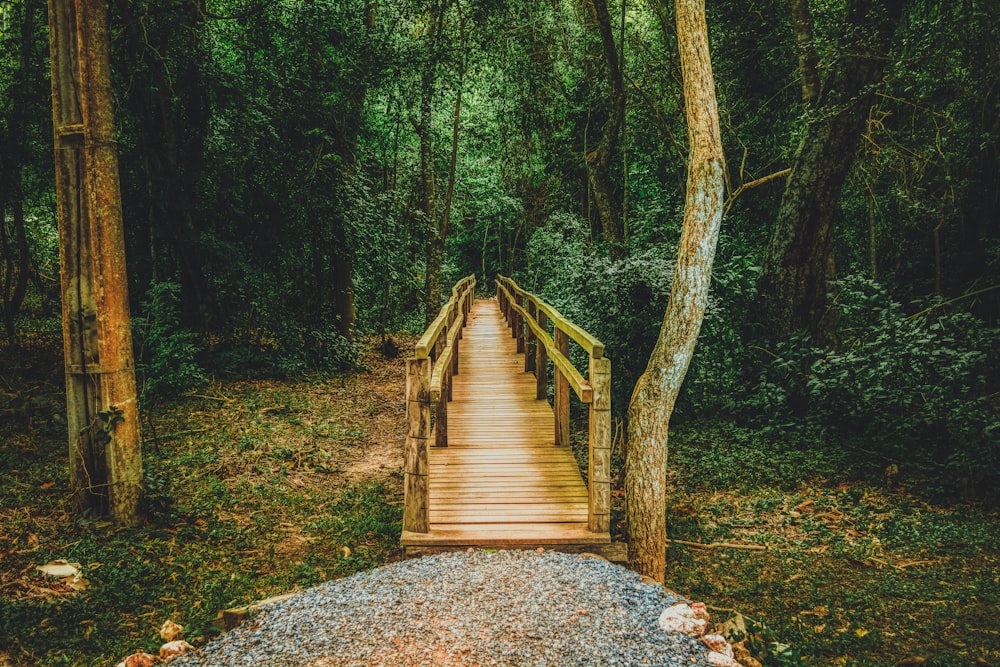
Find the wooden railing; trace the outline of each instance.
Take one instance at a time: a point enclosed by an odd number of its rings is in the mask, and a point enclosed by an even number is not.
[[[447,302],[416,344],[414,356],[407,361],[407,432],[404,468],[404,506],[403,531],[426,533],[429,529],[428,512],[428,441],[433,437],[435,446],[447,446],[447,408],[451,395],[451,377],[459,371],[459,341],[474,299],[476,283],[474,275],[464,278],[455,285]],[[434,416],[432,425],[432,404],[434,408]]]
[[[498,276],[496,280],[499,305],[517,341],[517,350],[525,354],[525,372],[534,371],[536,378],[536,399],[548,399],[548,360],[553,362],[553,408],[555,415],[555,445],[569,446],[569,388],[583,402],[589,404],[588,485],[588,527],[591,532],[609,533],[610,516],[611,400],[610,395],[611,367],[610,360],[604,357],[604,345],[538,297],[522,289],[510,278]],[[572,338],[589,356],[589,374],[586,380],[572,363],[569,356],[569,342]]]

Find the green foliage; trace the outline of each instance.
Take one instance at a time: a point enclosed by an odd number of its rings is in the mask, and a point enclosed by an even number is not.
[[[773,431],[828,432],[867,439],[870,447],[890,460],[925,473],[929,466],[939,466],[948,473],[927,489],[936,492],[957,491],[991,495],[1000,480],[1000,421],[994,401],[1000,369],[995,351],[1000,343],[1000,333],[967,313],[952,311],[937,302],[909,317],[880,284],[857,276],[838,281],[843,347],[817,349],[804,337],[794,337],[760,359],[755,384],[740,406],[747,421]]]
[[[612,404],[615,411],[624,413],[635,381],[644,370],[657,335],[671,284],[674,261],[668,249],[654,247],[641,252],[634,252],[624,260],[613,261],[588,242],[583,221],[569,213],[555,213],[548,220],[545,227],[534,232],[527,246],[528,264],[518,283],[523,287],[540,295],[571,320],[602,341],[614,365],[612,376]],[[578,368],[584,368],[585,358],[575,359]],[[579,349],[572,344],[571,352]]]
[[[136,353],[136,365],[141,389],[139,398],[142,406],[148,406],[194,388],[203,383],[207,377],[197,360],[199,349],[196,335],[181,325],[179,307],[180,286],[172,282],[153,282],[150,287],[142,304],[143,316],[132,319],[132,328]]]

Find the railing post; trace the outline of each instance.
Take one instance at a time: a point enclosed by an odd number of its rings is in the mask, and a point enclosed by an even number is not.
[[[593,400],[590,405],[589,428],[589,478],[588,527],[591,532],[605,533],[610,531],[610,469],[611,447],[611,409],[610,380],[611,366],[610,359],[590,357],[589,379],[593,392]]]
[[[525,355],[524,368],[525,372],[535,371],[536,365],[536,351],[537,341],[533,330],[529,325],[524,332],[525,341],[524,345],[525,349]],[[527,310],[531,318],[537,320],[537,313],[535,303],[529,299],[527,305]]]
[[[428,507],[428,460],[427,443],[430,426],[430,360],[426,358],[413,358],[408,360],[406,389],[407,397],[407,432],[404,467],[404,505],[403,530],[412,532],[425,533],[429,531]]]
[[[547,382],[548,360],[546,347],[540,341],[536,340],[535,361],[536,385],[536,399],[541,400],[547,399]],[[547,314],[543,311],[539,310],[537,313],[537,320],[540,327],[543,331],[547,328]]]
[[[516,340],[516,350],[519,354],[525,352],[523,332],[525,326],[524,324],[523,317],[515,311],[511,311],[514,313],[515,323],[514,331],[513,333]],[[522,298],[518,295],[514,295],[514,302],[519,306],[523,307]]]
[[[569,395],[570,389],[568,381],[559,369],[554,368],[554,391],[553,404],[555,416],[555,444],[559,446],[569,446]],[[569,342],[568,335],[556,326],[554,330],[554,341],[556,349],[563,355],[568,357],[569,351]]]
[[[442,385],[440,395],[436,405],[435,413],[434,436],[434,445],[437,447],[448,447],[448,404],[450,397],[450,381],[446,370],[442,375]]]

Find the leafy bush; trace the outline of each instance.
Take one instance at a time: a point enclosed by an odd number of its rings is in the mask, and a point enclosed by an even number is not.
[[[672,283],[677,246],[665,243],[644,249],[635,249],[622,261],[613,261],[588,241],[585,221],[569,213],[554,213],[543,228],[536,231],[527,246],[528,267],[520,277],[522,286],[539,294],[575,322],[604,342],[613,366],[613,409],[620,415],[626,411],[634,385],[644,370],[659,333]],[[751,254],[731,252],[719,258],[713,270],[712,289],[699,341],[676,407],[679,416],[705,415],[729,409],[732,397],[743,376],[743,346],[739,325],[754,294],[757,269]]]
[[[196,360],[199,350],[195,334],[181,325],[179,305],[180,301],[180,286],[172,282],[152,282],[142,304],[143,316],[132,320],[132,328],[136,338],[136,365],[141,378],[140,402],[147,406],[195,387],[205,381],[205,373]]]
[[[947,475],[928,490],[944,492],[990,493],[1000,479],[1000,418],[994,401],[1000,376],[1000,361],[994,351],[1000,347],[1000,333],[967,313],[950,311],[938,302],[909,317],[880,284],[855,276],[837,282],[841,347],[816,349],[806,337],[792,337],[763,359],[757,368],[756,382],[741,406],[748,422],[773,430],[826,430],[867,439],[868,446],[893,461],[918,469],[943,468]]]
[[[283,377],[310,372],[343,372],[357,368],[360,349],[358,344],[350,341],[332,327],[311,327],[291,321],[279,321],[271,325],[240,332],[213,351],[214,364],[221,371],[235,377]]]
[[[635,252],[622,261],[613,261],[588,242],[585,221],[566,212],[551,215],[545,227],[534,232],[527,246],[528,266],[524,273],[516,277],[522,287],[540,295],[571,320],[602,341],[612,362],[612,404],[614,412],[625,413],[634,383],[644,370],[657,336],[671,285],[674,262],[665,249],[656,247]],[[582,355],[575,357],[576,366],[586,374],[586,359]],[[580,349],[571,344],[571,352]]]

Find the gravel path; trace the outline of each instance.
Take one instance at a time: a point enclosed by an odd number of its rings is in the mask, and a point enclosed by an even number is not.
[[[444,554],[405,561],[326,583],[267,607],[245,624],[172,663],[175,667],[230,666],[317,667],[386,665],[391,666],[620,666],[643,665],[696,667],[707,665],[705,646],[688,636],[661,632],[656,621],[663,609],[679,600],[658,586],[641,583],[637,574],[602,560],[548,551],[479,551]]]

